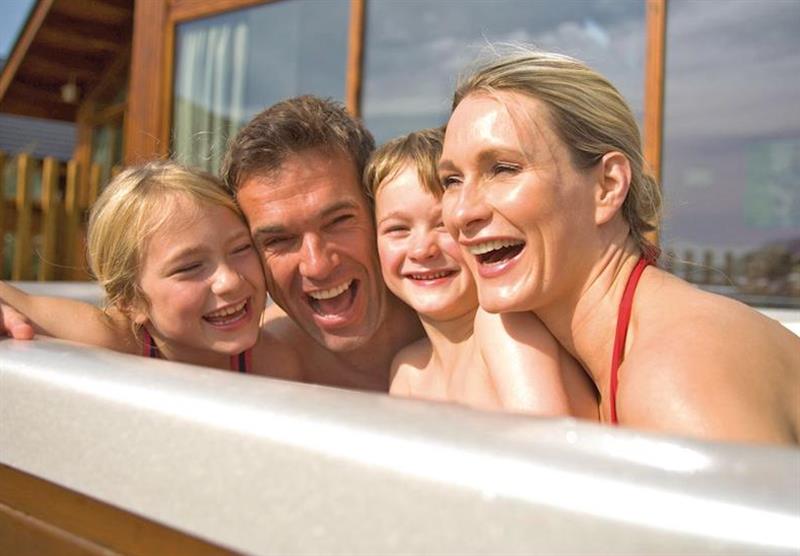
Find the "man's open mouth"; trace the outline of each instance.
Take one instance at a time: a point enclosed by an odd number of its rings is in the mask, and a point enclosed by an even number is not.
[[[525,242],[520,240],[507,239],[503,240],[494,240],[470,246],[468,248],[471,254],[475,256],[480,264],[484,265],[497,264],[510,260],[517,256],[525,247]]]
[[[348,310],[352,305],[356,295],[358,285],[358,281],[353,279],[332,288],[307,293],[310,306],[315,313],[323,317],[328,316],[338,315]]]
[[[209,313],[203,316],[203,319],[213,326],[228,326],[246,318],[248,314],[249,299],[241,302]]]

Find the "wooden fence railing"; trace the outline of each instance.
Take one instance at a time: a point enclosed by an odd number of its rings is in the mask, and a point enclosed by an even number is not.
[[[85,225],[87,210],[96,198],[101,186],[101,169],[98,163],[84,169],[75,161],[62,162],[50,157],[38,159],[24,153],[11,157],[0,151],[0,278],[16,280],[85,280],[89,278],[85,257]]]

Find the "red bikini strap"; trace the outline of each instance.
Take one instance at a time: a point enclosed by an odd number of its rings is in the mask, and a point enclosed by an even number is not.
[[[648,258],[641,257],[628,279],[619,308],[612,357],[610,383],[610,418],[612,424],[618,424],[616,406],[616,395],[618,383],[618,370],[623,360],[628,328],[631,315],[633,299],[638,282],[644,270],[651,262]]]

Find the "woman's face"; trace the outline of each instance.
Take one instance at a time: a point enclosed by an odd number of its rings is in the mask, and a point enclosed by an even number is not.
[[[581,287],[576,280],[588,259],[594,211],[593,171],[581,172],[573,167],[568,150],[551,126],[549,111],[542,102],[527,96],[505,92],[494,95],[472,94],[459,104],[448,122],[440,168],[440,177],[444,187],[443,214],[447,228],[460,244],[466,261],[477,282],[480,305],[490,312],[533,310]]]
[[[441,216],[441,202],[421,185],[415,168],[407,167],[403,171],[381,185],[376,195],[375,205],[379,254],[383,277],[389,289],[418,313],[433,320],[442,321],[458,318],[478,308],[474,281],[464,263],[460,247],[444,227]]]
[[[172,217],[155,231],[147,243],[139,278],[139,284],[149,303],[133,312],[135,322],[147,325],[153,337],[160,340],[165,354],[171,358],[195,359],[198,351],[235,354],[252,347],[258,339],[260,318],[265,305],[265,284],[259,258],[252,245],[248,229],[238,215],[226,207],[196,202],[186,197],[179,196],[169,200]]]

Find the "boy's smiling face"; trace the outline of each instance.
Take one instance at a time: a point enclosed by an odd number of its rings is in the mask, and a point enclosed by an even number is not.
[[[442,321],[455,319],[477,309],[477,297],[474,282],[464,262],[459,245],[446,230],[441,218],[441,202],[422,186],[415,168],[407,166],[379,186],[375,200],[375,208],[379,255],[384,279],[390,290],[422,316],[433,320]]]

